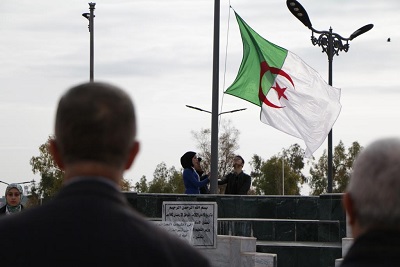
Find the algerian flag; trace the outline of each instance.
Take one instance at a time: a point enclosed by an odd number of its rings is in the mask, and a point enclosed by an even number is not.
[[[306,152],[306,157],[311,157],[313,153],[321,146],[339,115],[341,109],[340,98],[340,89],[328,85],[317,72],[300,59],[297,55],[264,39],[245,23],[235,11],[241,34],[243,45],[243,57],[238,74],[233,84],[224,92],[226,93],[241,98],[261,107],[260,119],[264,123],[286,133],[304,140],[307,147]]]

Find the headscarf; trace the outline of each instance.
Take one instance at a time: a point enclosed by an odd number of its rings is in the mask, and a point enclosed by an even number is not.
[[[197,152],[189,151],[182,156],[180,160],[181,162],[181,164],[184,169],[193,167],[193,163],[192,161],[193,157],[197,154],[195,153]]]
[[[14,213],[18,212],[22,210],[22,206],[21,202],[23,198],[23,190],[21,185],[14,183],[10,184],[9,184],[6,189],[5,194],[7,197],[8,192],[12,189],[14,188],[18,190],[20,194],[20,203],[17,204],[19,205],[13,206],[9,205],[8,203],[6,204],[7,210],[10,213]]]

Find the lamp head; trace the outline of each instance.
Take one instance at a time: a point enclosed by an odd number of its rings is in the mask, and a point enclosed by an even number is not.
[[[82,16],[89,20],[90,20],[90,13],[83,13]]]
[[[354,32],[350,35],[349,40],[352,40],[362,34],[372,29],[374,25],[373,24],[369,24],[367,25],[366,25],[360,28]]]
[[[307,13],[303,6],[297,1],[295,0],[287,0],[286,3],[288,8],[290,12],[304,24],[307,28],[312,29],[312,25]]]

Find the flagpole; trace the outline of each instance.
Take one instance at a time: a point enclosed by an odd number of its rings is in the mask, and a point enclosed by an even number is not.
[[[331,28],[327,31],[320,31],[313,28],[310,20],[306,11],[302,5],[295,0],[286,0],[287,6],[290,12],[298,19],[308,28],[312,31],[311,41],[314,46],[317,45],[322,48],[322,52],[326,53],[328,57],[329,85],[333,86],[332,85],[332,72],[333,58],[334,54],[339,55],[339,51],[348,52],[349,46],[348,42],[352,40],[358,36],[368,31],[373,28],[373,24],[369,24],[364,26],[360,28],[354,32],[347,38],[345,38],[336,33],[333,33]],[[332,139],[332,128],[328,135],[328,166],[327,175],[328,181],[327,192],[332,194],[333,184],[333,162]],[[317,37],[313,36],[318,33]],[[345,41],[345,44],[342,42]]]
[[[211,134],[211,167],[210,194],[217,194],[218,188],[218,134],[219,96],[219,45],[220,23],[220,0],[215,0],[214,5],[214,31],[213,54],[213,65],[212,98],[212,111]]]
[[[282,154],[282,195],[285,195],[284,190],[285,186],[284,179],[284,157]]]

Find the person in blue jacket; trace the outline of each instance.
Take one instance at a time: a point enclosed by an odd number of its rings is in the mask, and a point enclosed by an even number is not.
[[[208,184],[210,181],[208,177],[200,181],[200,178],[196,171],[195,172],[194,166],[199,164],[199,162],[195,152],[189,151],[188,151],[180,159],[182,167],[184,168],[183,173],[183,180],[185,187],[185,194],[200,194],[200,188]]]

